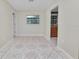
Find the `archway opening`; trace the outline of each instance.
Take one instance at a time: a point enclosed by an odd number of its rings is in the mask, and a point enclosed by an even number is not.
[[[51,21],[50,25],[51,23],[50,28],[50,37],[52,41],[55,45],[56,47],[57,43],[58,33],[58,6],[57,6],[51,10]]]

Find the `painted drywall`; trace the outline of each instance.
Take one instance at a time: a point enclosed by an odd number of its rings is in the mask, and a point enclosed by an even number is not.
[[[5,46],[5,42],[6,44],[9,40],[13,39],[13,33],[12,26],[13,28],[12,23],[12,14],[13,10],[9,4],[5,1],[4,0],[0,0],[0,46],[1,48],[4,44]]]
[[[46,28],[45,30],[46,25],[45,27],[46,19],[46,12],[45,11],[33,10],[28,11],[30,10],[26,11],[17,11],[16,14],[16,23],[15,21],[16,27],[16,36],[45,36],[45,32]],[[27,15],[28,17],[30,15],[39,15],[40,17],[40,24],[27,24],[27,21],[26,23],[27,19]]]
[[[79,6],[78,8],[79,4],[79,0],[62,0],[58,1],[59,3],[59,14],[58,18],[59,16],[58,21],[58,33],[59,31],[58,36],[59,36],[58,39],[58,46],[65,50],[65,51],[71,55],[74,59],[78,59],[78,51],[79,45],[78,47],[79,43]]]
[[[28,0],[7,0],[15,9],[20,11],[33,10],[44,10],[48,9],[51,5],[56,3],[58,1],[56,0],[35,0],[32,2]]]

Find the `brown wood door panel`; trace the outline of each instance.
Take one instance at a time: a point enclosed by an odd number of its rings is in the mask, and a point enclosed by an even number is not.
[[[57,37],[57,26],[53,26],[55,25],[51,26],[51,37]]]

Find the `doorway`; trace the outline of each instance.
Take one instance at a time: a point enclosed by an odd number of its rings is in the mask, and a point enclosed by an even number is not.
[[[57,42],[58,34],[58,6],[55,7],[55,8],[51,10],[51,24],[50,28],[51,26],[50,35],[52,41],[53,39],[53,44],[54,42],[56,46]]]

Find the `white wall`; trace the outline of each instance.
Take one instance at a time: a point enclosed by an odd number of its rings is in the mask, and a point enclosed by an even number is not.
[[[46,30],[45,28],[46,26],[45,27],[46,23],[45,25],[46,21],[46,15],[45,11],[41,11],[37,10],[39,11],[35,10],[31,10],[29,11],[17,11],[16,14],[16,36],[45,36],[45,30]],[[30,15],[40,15],[40,24],[27,24],[26,19],[27,15],[28,17]]]
[[[6,1],[0,0],[0,47],[1,47],[10,40],[13,39],[13,35],[12,24],[12,14],[13,10],[12,9],[10,5],[9,7],[9,5]]]
[[[79,43],[79,0],[63,0],[59,1],[59,13],[58,24],[59,22],[58,27],[59,27],[58,30],[59,34],[58,32],[59,39],[58,37],[58,46],[62,48],[63,49],[73,57],[75,58],[73,59],[78,59],[78,51],[79,45],[78,47]]]

